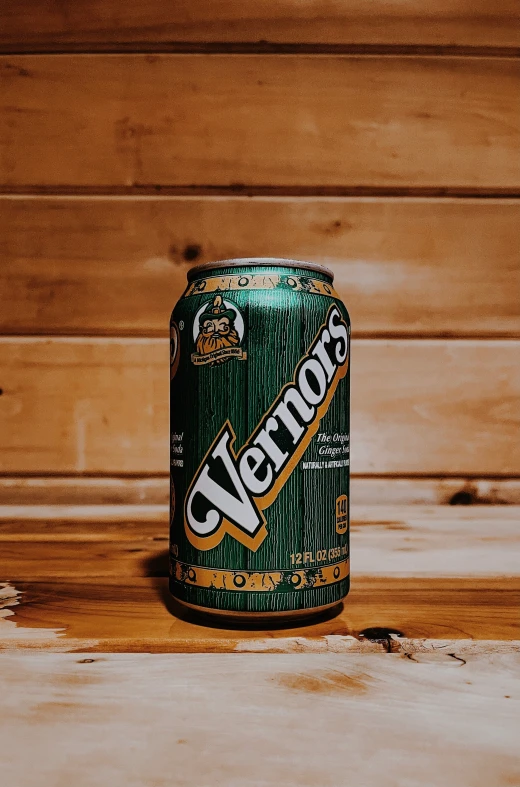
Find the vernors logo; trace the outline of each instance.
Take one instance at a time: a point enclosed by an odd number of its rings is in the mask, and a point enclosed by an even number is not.
[[[207,550],[215,547],[227,533],[253,551],[257,550],[267,534],[264,512],[274,501],[309,444],[329,406],[339,381],[347,373],[349,349],[348,327],[335,304],[330,309],[312,344],[297,366],[292,381],[283,387],[273,404],[238,453],[234,451],[235,434],[229,420],[224,424],[200,465],[188,491],[185,501],[185,528],[189,540],[198,549]]]

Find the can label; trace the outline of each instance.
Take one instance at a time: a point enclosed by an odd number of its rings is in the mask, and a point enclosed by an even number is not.
[[[293,380],[285,385],[243,446],[235,453],[234,447],[236,436],[231,423],[227,420],[203,459],[189,488],[185,508],[185,526],[188,539],[198,550],[214,549],[226,533],[255,552],[267,535],[266,519],[263,513],[274,501],[306,449],[330,403],[339,381],[346,374],[348,353],[348,329],[335,305],[330,307],[325,323],[319,329],[313,342],[295,370]],[[193,511],[193,501],[198,494],[208,503],[203,519]],[[211,468],[219,461],[226,471],[226,486],[220,484]],[[283,426],[290,435],[290,443],[282,445],[274,438]],[[328,352],[327,344],[332,344],[332,352]]]
[[[349,456],[348,405],[349,328],[345,312],[329,282],[303,276],[247,273],[193,281],[174,312],[171,328],[172,427],[171,440],[171,587],[175,595],[194,604],[224,610],[274,611],[306,608],[331,603],[345,595],[348,576],[348,478]],[[289,291],[279,304],[265,304],[257,295],[266,290]],[[288,330],[303,350],[290,346],[281,358],[279,352]],[[263,314],[271,326],[271,341],[267,344],[264,327],[254,336]],[[276,327],[273,317],[280,319],[280,304],[288,317]],[[305,325],[298,324],[303,313]]]
[[[244,320],[237,305],[223,298],[218,294],[209,301],[203,303],[196,313],[193,325],[193,337],[195,345],[195,352],[191,354],[191,360],[195,365],[220,364],[229,359],[246,360],[247,356],[241,346],[244,336]]]
[[[203,293],[252,290],[285,289],[295,292],[309,292],[337,298],[337,294],[332,285],[321,280],[305,276],[270,274],[247,274],[216,276],[195,281],[189,286],[185,296]]]

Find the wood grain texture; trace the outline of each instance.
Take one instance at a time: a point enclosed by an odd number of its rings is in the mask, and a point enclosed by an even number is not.
[[[159,505],[153,504],[82,504],[78,505],[50,504],[33,504],[19,505],[0,505],[0,524],[22,522],[40,522],[45,528],[45,523],[52,523],[53,528],[62,523],[88,523],[95,527],[95,523],[112,524],[117,525],[123,522],[128,525],[143,523],[163,523],[167,518],[168,504]]]
[[[0,65],[0,182],[4,188],[46,187],[222,186],[335,187],[421,187],[518,190],[520,186],[520,134],[517,104],[520,64],[513,59],[416,58],[194,55],[52,56],[3,56]]]
[[[4,586],[4,607],[0,623],[0,647],[43,646],[42,642],[49,642],[49,647],[74,650],[89,649],[101,652],[193,652],[278,651],[293,650],[299,646],[301,650],[371,650],[370,639],[387,648],[399,650],[399,633],[407,640],[447,641],[470,640],[517,642],[518,638],[518,606],[520,602],[520,578],[453,578],[361,577],[355,574],[352,589],[339,615],[308,625],[278,628],[247,628],[222,625],[218,627],[189,618],[169,594],[165,577],[97,577],[9,583]],[[392,645],[394,634],[398,640]]]
[[[353,569],[356,575],[404,577],[505,577],[520,576],[520,506],[470,506],[357,506],[352,507],[351,539]],[[0,507],[0,577],[14,582],[52,578],[119,577],[168,576],[168,511],[162,506],[162,518],[154,511],[148,519],[130,518],[134,512],[121,511],[119,521],[112,515],[112,507],[101,507],[107,518],[87,519],[93,507],[85,506],[85,518],[67,519],[67,508],[53,519],[8,519],[4,508]]]
[[[0,400],[0,471],[14,473],[158,473],[168,468],[167,343],[158,339],[5,339],[0,340],[0,386],[4,392]],[[517,341],[359,340],[352,349],[353,397],[352,467],[358,474],[457,474],[505,476],[519,473],[519,446],[514,434],[518,418],[517,399],[520,387]]]
[[[109,505],[115,518],[144,517],[138,512],[149,511],[150,507],[159,507],[162,515],[168,504],[168,475],[160,475],[151,477],[69,476],[0,476],[0,519],[31,519],[38,518],[50,520],[63,516],[68,520],[83,519],[86,506],[90,509],[89,517],[98,520],[106,519],[106,510]],[[372,477],[360,477],[356,475],[351,480],[351,497],[354,505],[465,505],[520,505],[520,479],[495,479]],[[121,515],[121,508],[132,506],[132,515],[125,509]]]
[[[167,506],[169,497],[168,489],[169,483],[168,475],[145,478],[111,477],[82,477],[72,476],[68,477],[50,476],[42,477],[6,476],[0,477],[0,506],[8,507],[12,510],[16,507],[38,507],[39,511],[44,506],[59,506],[61,511],[66,507],[70,513],[70,506],[84,508],[86,505],[97,508],[98,511],[109,506],[119,509],[122,505],[146,508],[151,505]],[[519,505],[520,503],[520,481],[518,482]],[[69,519],[74,518],[71,514],[67,513]],[[460,483],[456,491],[462,487]]]
[[[114,774],[129,785],[161,784],[173,774],[176,782],[187,787],[218,783],[236,787],[252,782],[270,787],[305,787],[317,784],[373,787],[417,784],[417,773],[423,787],[442,787],[449,782],[465,787],[509,787],[518,783],[520,764],[518,754],[519,654],[474,657],[467,662],[417,664],[394,655],[353,656],[347,660],[340,655],[295,655],[197,656],[112,655],[90,660],[79,654],[29,654],[22,657],[3,654],[0,681],[4,710],[1,722],[0,749],[2,782],[20,787],[47,787],[72,780],[77,787],[114,785]],[[27,730],[31,733],[31,758],[27,757]],[[42,763],[35,783],[34,762]]]
[[[4,294],[0,325],[2,333],[166,335],[170,311],[186,285],[186,271],[191,265],[225,258],[255,256],[299,258],[326,264],[335,274],[336,289],[349,307],[355,334],[520,336],[520,317],[517,294],[520,289],[520,203],[510,200],[466,200],[310,198],[60,198],[0,197],[0,289]]]
[[[382,510],[382,506],[358,506],[353,512],[353,520],[351,525],[352,561],[357,573],[370,576],[449,577],[515,576],[520,574],[520,507],[468,506],[439,506],[433,507],[388,505]]]
[[[427,5],[420,5],[412,0],[393,3],[388,0],[375,0],[368,5],[360,0],[311,0],[304,4],[291,0],[243,5],[239,0],[183,0],[167,5],[157,0],[134,0],[130,6],[118,0],[83,0],[79,3],[50,0],[44,4],[35,0],[3,0],[0,11],[0,44],[4,49],[37,48],[59,49],[69,44],[85,50],[103,45],[113,48],[124,44],[137,46],[140,50],[155,46],[167,47],[173,43],[226,42],[324,44],[398,44],[483,46],[520,46],[518,5],[510,0],[498,0],[492,4],[482,0],[471,3],[466,0],[435,0]]]

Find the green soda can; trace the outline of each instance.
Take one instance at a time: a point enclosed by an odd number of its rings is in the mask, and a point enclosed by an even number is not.
[[[338,604],[349,592],[349,389],[350,319],[333,286],[333,274],[323,266],[299,261],[256,258],[219,261],[190,269],[187,289],[173,310],[170,327],[171,399],[170,591],[181,604],[215,615],[255,620],[274,617],[307,617]]]

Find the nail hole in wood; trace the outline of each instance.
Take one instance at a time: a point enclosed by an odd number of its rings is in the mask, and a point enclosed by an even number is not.
[[[183,256],[186,261],[190,262],[196,260],[200,255],[202,251],[201,246],[196,244],[190,244],[185,247],[183,252]]]
[[[475,503],[475,496],[472,492],[465,490],[460,490],[454,494],[451,498],[449,502],[450,505],[470,505]]]

